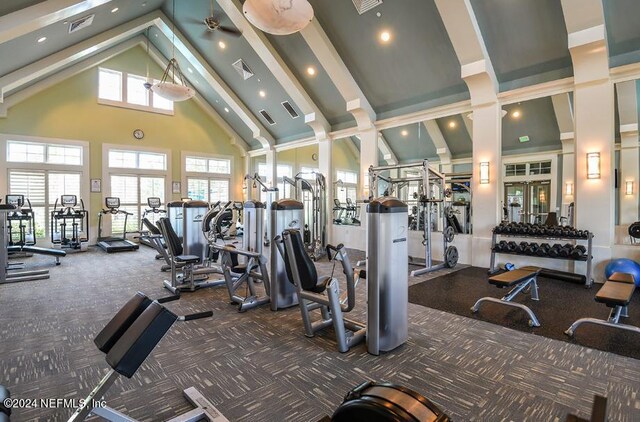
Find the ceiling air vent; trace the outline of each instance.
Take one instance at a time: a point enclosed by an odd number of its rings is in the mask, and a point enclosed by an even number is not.
[[[260,110],[259,112],[270,125],[275,125],[276,123],[270,115],[269,113],[264,110]]]
[[[281,103],[282,105],[292,118],[294,119],[298,117],[299,117],[299,115],[288,101],[285,101]]]
[[[352,0],[355,7],[359,14],[361,15],[366,12],[381,4],[382,4],[382,0]]]
[[[254,76],[254,73],[242,59],[240,59],[233,63],[233,65],[234,69],[238,72],[243,79],[243,80],[247,80],[253,76]]]
[[[69,24],[69,33],[72,33],[87,27],[91,25],[93,22],[95,16],[96,15],[92,14],[81,18],[74,21]]]

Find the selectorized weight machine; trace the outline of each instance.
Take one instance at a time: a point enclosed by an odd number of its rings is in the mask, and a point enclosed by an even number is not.
[[[419,212],[418,216],[422,222],[418,227],[423,229],[423,244],[425,248],[425,258],[409,257],[409,264],[423,266],[424,268],[412,271],[411,276],[417,276],[444,268],[453,268],[457,264],[459,255],[456,247],[451,245],[455,235],[455,230],[448,224],[447,215],[444,210],[445,198],[445,175],[429,167],[429,163],[426,159],[419,163],[371,167],[369,168],[370,192],[370,201],[375,196],[392,196],[410,182],[418,182],[418,191],[414,194]],[[433,236],[434,228],[431,221],[434,215],[442,218],[442,238],[443,258],[441,263],[435,264],[433,260]],[[401,177],[400,170],[413,170],[418,176]],[[381,189],[381,180],[386,187]],[[390,175],[391,171],[398,173],[397,175]]]
[[[279,200],[279,189],[276,187],[270,187],[265,184],[257,172],[253,175],[247,174],[244,179],[246,186],[249,201],[250,199],[260,200],[260,196],[258,194],[258,198],[253,198],[252,190],[260,187],[261,191],[265,193],[266,197],[264,202],[265,204],[266,225],[264,233],[264,245],[269,246],[272,238],[278,233],[273,233],[270,217],[271,213],[271,204]]]

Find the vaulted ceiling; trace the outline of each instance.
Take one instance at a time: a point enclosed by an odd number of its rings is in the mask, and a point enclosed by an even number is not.
[[[245,33],[239,39],[219,32],[207,35],[203,19],[211,14],[211,0],[174,0],[160,0],[12,0],[0,2],[0,101],[8,98],[58,73],[131,40],[149,38],[152,48],[166,60],[175,55],[185,75],[204,101],[227,123],[230,130],[255,150],[269,143],[278,145],[314,136],[315,130],[339,131],[356,127],[356,121],[347,108],[348,94],[343,82],[336,79],[307,37],[299,33],[287,36],[266,35],[241,21],[241,0],[215,0],[215,8],[224,25],[240,27]],[[434,0],[387,1],[360,16],[351,0],[310,0],[320,29],[326,36],[326,47],[337,54],[353,83],[369,104],[376,120],[389,119],[469,99],[469,92],[461,76],[459,62]],[[469,0],[498,81],[501,92],[572,76],[573,72],[562,8],[558,0]],[[437,128],[455,159],[471,155],[470,122],[458,115],[439,119],[429,130],[421,123],[382,130],[382,135],[399,161],[439,157],[431,135]],[[522,108],[523,118],[516,122],[505,120],[503,127],[503,150],[510,153],[533,147],[544,149],[560,147],[559,132],[551,100],[547,98],[503,107],[509,112],[518,107]],[[640,2],[636,0],[603,0],[611,67],[640,62]],[[92,14],[96,15],[92,25],[73,33],[68,31],[70,21]],[[245,81],[232,65],[241,58],[255,75]],[[299,116],[293,119],[281,104],[287,100]],[[381,43],[378,36],[384,29],[392,35],[389,43]],[[259,113],[266,110],[276,122],[272,125]],[[521,135],[530,135],[531,143],[523,144],[517,140]]]

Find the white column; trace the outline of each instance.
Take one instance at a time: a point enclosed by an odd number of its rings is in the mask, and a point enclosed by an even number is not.
[[[326,239],[326,243],[332,243],[333,212],[332,211],[333,207],[334,187],[333,183],[335,178],[332,163],[332,157],[333,143],[329,138],[319,139],[318,148],[318,160],[319,172],[325,176],[326,186],[326,199],[325,204],[327,216]]]
[[[561,216],[569,217],[568,216],[569,205],[574,202],[575,182],[575,146],[574,135],[573,132],[561,135],[562,151],[562,158],[563,162],[562,171],[562,183],[560,187],[562,193]],[[570,193],[567,192],[567,186],[569,185]],[[575,226],[575,221],[573,223]]]
[[[252,187],[249,181],[244,179],[246,175],[253,175],[254,171],[251,167],[252,157],[248,154],[246,154],[243,160],[243,168],[241,184],[242,183],[243,194],[245,201],[252,200]]]
[[[360,132],[360,180],[359,199],[368,199],[370,194],[369,187],[369,166],[378,166],[378,133],[374,126],[371,128]],[[377,193],[373,195],[377,197]]]
[[[574,93],[575,137],[575,184],[576,228],[589,230],[594,233],[593,246],[593,276],[596,281],[602,281],[602,271],[595,270],[611,258],[611,247],[614,242],[614,92],[609,75],[608,49],[602,0],[562,0],[563,13],[568,33],[568,44],[573,64],[575,89]],[[587,178],[587,153],[600,153],[600,177],[591,179]]]
[[[634,222],[638,221],[638,185],[640,178],[640,152],[638,146],[639,137],[637,124],[635,125],[621,126],[620,174],[619,181],[620,202],[619,213],[619,221],[620,225],[628,225]],[[626,183],[630,181],[633,185],[633,193],[628,195],[626,192]]]
[[[273,187],[277,186],[277,154],[275,148],[271,147],[272,148],[265,149],[266,153],[266,159],[267,171],[268,171],[267,175],[267,179],[265,182],[268,186]],[[281,200],[283,192],[279,192],[279,197]]]

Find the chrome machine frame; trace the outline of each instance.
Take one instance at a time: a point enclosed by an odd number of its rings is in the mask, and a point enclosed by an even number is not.
[[[316,172],[300,172],[292,179],[285,177],[285,182],[289,183],[295,188],[295,199],[303,203],[304,207],[304,234],[303,238],[307,252],[313,260],[317,260],[326,254],[327,209],[326,208],[326,180],[323,174]],[[314,179],[307,179],[302,175],[312,175]]]
[[[416,181],[420,182],[418,201],[424,205],[422,210],[424,222],[424,236],[425,255],[424,259],[409,256],[409,264],[423,266],[424,268],[412,271],[410,276],[417,276],[441,269],[454,267],[458,258],[458,252],[456,246],[450,246],[444,231],[442,240],[443,252],[443,262],[435,265],[432,258],[432,228],[430,222],[433,205],[440,203],[444,205],[445,193],[445,175],[429,167],[429,161],[425,159],[420,162],[387,166],[369,167],[370,200],[374,200],[374,192],[377,196],[379,181],[381,180],[389,184],[384,196],[394,196],[394,190],[399,189],[399,185],[409,182]],[[414,169],[420,171],[420,177],[400,177],[382,176],[382,172],[402,169]],[[431,185],[440,185],[438,199],[431,196]],[[443,231],[447,226],[446,215],[443,209],[442,216]]]
[[[262,180],[262,179],[257,172],[253,176],[249,174],[245,175],[244,180],[247,190],[247,199],[254,199],[251,194],[252,189],[257,189],[258,185],[262,188],[262,192],[266,192],[267,196],[265,203],[265,217],[267,220],[264,233],[264,245],[269,247],[273,234],[271,224],[271,204],[279,200],[279,189],[276,187],[268,187]],[[251,180],[251,184],[247,183]]]

